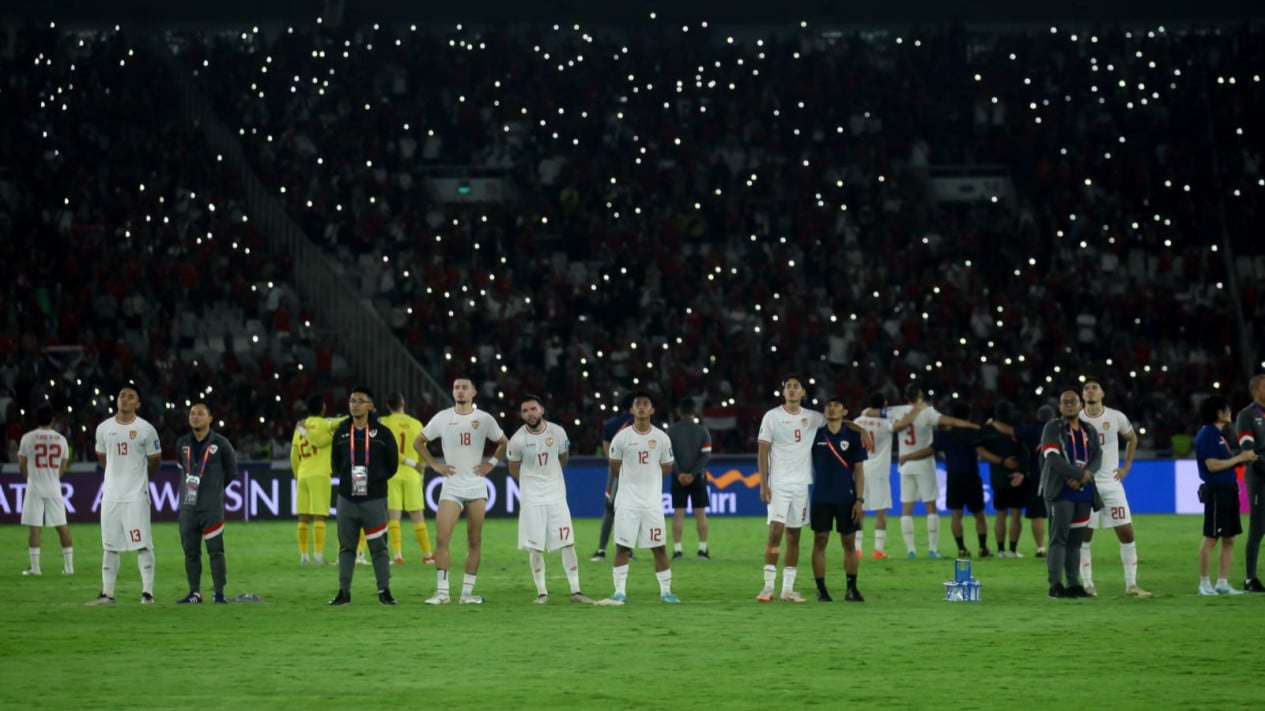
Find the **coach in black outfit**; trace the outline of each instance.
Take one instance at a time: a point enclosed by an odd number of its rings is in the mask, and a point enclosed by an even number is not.
[[[373,413],[373,394],[366,386],[352,388],[349,404],[350,418],[341,422],[334,431],[331,447],[331,466],[333,475],[339,478],[337,509],[337,528],[339,544],[339,591],[329,605],[345,605],[351,602],[350,590],[355,566],[355,554],[361,529],[365,532],[377,582],[379,602],[385,605],[397,604],[389,589],[390,563],[385,535],[387,528],[387,497],[388,481],[395,473],[398,466],[398,453],[394,435]]]

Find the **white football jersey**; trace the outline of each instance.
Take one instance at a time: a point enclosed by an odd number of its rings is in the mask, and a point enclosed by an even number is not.
[[[662,512],[663,504],[663,475],[662,465],[670,465],[674,460],[670,439],[664,431],[652,425],[647,433],[638,433],[634,425],[625,428],[617,433],[611,443],[610,460],[621,462],[618,488],[614,505],[616,509],[651,509]]]
[[[781,406],[767,411],[762,420],[758,435],[759,442],[770,444],[769,473],[770,482],[775,480],[781,485],[793,484],[807,486],[812,483],[812,444],[817,430],[826,423],[822,413],[802,407],[798,413],[791,413]]]
[[[1095,481],[1100,484],[1109,483],[1113,484],[1117,483],[1113,472],[1120,466],[1120,452],[1119,443],[1121,437],[1133,431],[1130,421],[1125,414],[1118,410],[1105,406],[1103,412],[1096,417],[1092,417],[1082,410],[1079,419],[1092,425],[1098,432],[1102,455],[1100,467],[1095,473]]]
[[[498,441],[505,435],[491,414],[476,408],[469,414],[463,415],[456,413],[454,408],[449,408],[436,414],[422,431],[428,441],[441,440],[445,463],[453,466],[455,470],[448,480],[461,485],[481,485],[483,480],[474,473],[474,468],[483,462],[486,440]]]
[[[874,439],[874,448],[867,452],[867,470],[890,472],[890,467],[892,460],[891,449],[893,437],[893,425],[895,420],[879,417],[863,417],[855,418],[854,423],[871,433]],[[876,467],[882,466],[881,470]]]
[[[942,415],[935,408],[927,407],[918,414],[912,423],[899,432],[893,433],[899,444],[899,453],[908,454],[932,446],[934,435],[934,430]],[[899,405],[888,409],[888,417],[898,420],[902,418],[912,410],[913,405]],[[934,467],[934,457],[909,462],[904,466]]]
[[[122,424],[112,417],[102,422],[96,430],[95,451],[106,456],[102,497],[102,502],[131,502],[148,500],[148,457],[161,454],[161,445],[157,431],[150,423],[138,416],[130,423]]]
[[[523,505],[530,505],[566,503],[566,490],[561,458],[569,452],[569,441],[565,430],[557,424],[545,422],[546,428],[539,434],[529,432],[526,426],[521,427],[510,439],[507,450],[507,459],[512,462],[520,462],[519,483]]]
[[[26,460],[27,480],[26,496],[31,497],[58,498],[62,497],[60,479],[61,469],[65,459],[69,454],[68,442],[61,434],[50,428],[41,428],[26,433],[22,437],[19,445],[18,456]]]

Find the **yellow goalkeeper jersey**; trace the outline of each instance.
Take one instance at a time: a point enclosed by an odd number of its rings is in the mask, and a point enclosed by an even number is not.
[[[381,422],[392,430],[400,457],[400,461],[397,473],[410,471],[419,472],[424,468],[421,457],[414,447],[414,443],[423,430],[423,424],[417,419],[404,413],[392,413],[379,419]],[[415,460],[419,463],[417,467],[406,465],[404,459]]]
[[[290,458],[292,470],[297,478],[304,478],[314,476],[331,476],[331,464],[330,449],[334,427],[347,417],[327,418],[319,416],[310,416],[296,426],[292,439]]]

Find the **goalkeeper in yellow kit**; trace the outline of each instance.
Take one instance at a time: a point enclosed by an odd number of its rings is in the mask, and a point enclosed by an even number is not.
[[[290,463],[297,481],[298,540],[301,565],[325,565],[326,519],[330,513],[331,493],[331,470],[330,449],[334,426],[344,418],[330,419],[325,418],[325,404],[322,396],[312,396],[306,401],[308,417],[296,425],[292,440]],[[309,529],[314,540],[314,554],[309,558]]]
[[[387,403],[391,413],[379,420],[392,430],[399,453],[399,466],[394,477],[388,481],[388,535],[393,564],[403,563],[401,521],[403,512],[408,511],[413,524],[414,535],[421,549],[424,563],[433,564],[434,559],[424,514],[425,510],[421,472],[425,466],[419,463],[420,458],[414,447],[414,442],[424,427],[420,421],[404,412],[405,403],[402,393],[394,392],[389,395]]]

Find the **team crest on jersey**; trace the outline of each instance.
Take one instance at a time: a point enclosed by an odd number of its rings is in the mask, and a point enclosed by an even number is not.
[[[1103,426],[1104,431],[1110,430],[1111,426],[1111,422],[1105,422],[1104,421]]]
[[[850,445],[850,443],[846,440],[844,440],[840,442],[840,449],[844,451],[847,451]]]
[[[545,441],[546,446],[551,448],[554,444],[554,439],[551,437],[547,437]]]
[[[209,450],[211,454],[215,454],[218,450],[218,446],[214,444],[212,444],[209,448]]]
[[[648,446],[651,450],[652,449],[656,448],[657,444],[657,440],[651,439],[652,440],[648,440]]]
[[[372,428],[369,432],[369,436],[372,437],[376,437],[377,435],[377,430]]]
[[[129,439],[136,439],[138,435],[138,432],[134,430],[130,430],[129,433]]]
[[[471,423],[471,427],[476,430],[477,430],[479,426],[479,422],[477,421],[472,421]]]
[[[809,419],[805,417],[800,420],[802,426],[806,427],[809,423]]]

